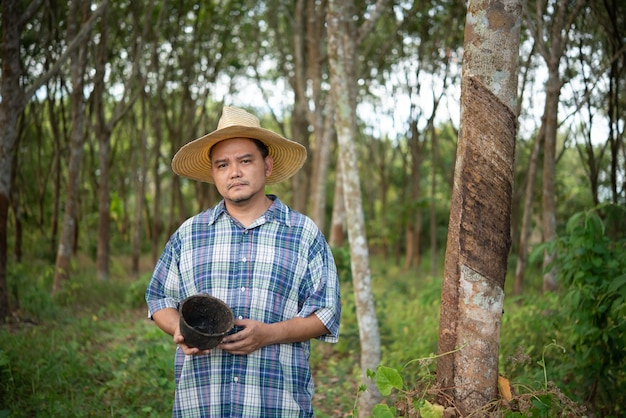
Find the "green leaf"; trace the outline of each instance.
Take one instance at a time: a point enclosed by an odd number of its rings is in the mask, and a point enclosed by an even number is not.
[[[626,295],[626,274],[624,274],[624,275],[614,278],[610,283],[607,290],[611,293],[622,293],[620,294]]]
[[[571,234],[580,224],[586,215],[587,214],[583,212],[579,212],[570,217],[570,218],[567,223],[566,227],[566,231]]]
[[[400,390],[404,387],[402,378],[398,371],[395,369],[383,366],[379,366],[376,373],[376,384],[379,390],[383,396],[388,396],[391,392],[393,388],[399,389]]]
[[[544,394],[535,397],[532,401],[535,410],[542,415],[544,415],[548,413],[552,404],[552,394]]]
[[[436,404],[432,404],[426,400],[424,405],[419,409],[421,417],[426,418],[442,418],[444,410],[443,406]]]
[[[372,417],[375,418],[394,418],[395,416],[395,409],[390,408],[388,405],[384,404],[378,404],[376,405],[375,405],[372,411]]]

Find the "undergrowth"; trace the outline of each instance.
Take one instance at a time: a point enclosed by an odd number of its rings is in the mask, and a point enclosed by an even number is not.
[[[121,269],[107,282],[97,281],[92,265],[75,266],[70,280],[59,294],[51,296],[52,268],[33,259],[27,263],[9,265],[8,282],[14,314],[0,329],[0,417],[121,417],[170,416],[173,399],[173,341],[147,319],[143,295],[150,272],[133,281]],[[557,243],[564,290],[559,294],[528,293],[522,297],[506,298],[501,330],[500,355],[501,397],[471,416],[536,417],[585,416],[583,405],[600,417],[623,416],[626,402],[625,334],[624,330],[626,251],[623,243],[604,239],[602,226],[591,212],[572,220],[565,238]],[[375,410],[375,417],[414,416],[439,417],[443,414],[435,384],[441,279],[430,277],[430,265],[408,273],[387,260],[373,257],[371,265],[373,289],[381,337],[382,357],[379,369],[367,372],[367,378],[375,380],[384,398]],[[311,363],[316,387],[314,402],[317,418],[356,416],[355,404],[364,387],[359,366],[359,337],[348,260],[339,253],[343,309],[339,344],[312,343]],[[542,275],[537,270],[527,278],[527,288],[534,288]]]

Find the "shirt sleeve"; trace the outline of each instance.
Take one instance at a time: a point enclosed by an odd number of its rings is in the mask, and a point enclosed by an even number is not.
[[[327,342],[334,343],[338,341],[341,310],[341,302],[338,276],[336,267],[332,252],[321,233],[318,233],[316,240],[309,250],[309,272],[313,287],[313,291],[305,301],[301,310],[298,316],[307,317],[314,313],[329,331],[327,334],[318,337],[319,340]]]
[[[172,308],[177,309],[179,301],[179,270],[178,266],[179,254],[176,236],[178,235],[174,234],[170,239],[166,245],[156,265],[146,291],[145,296],[148,308],[148,315],[151,319],[155,312],[165,308]]]

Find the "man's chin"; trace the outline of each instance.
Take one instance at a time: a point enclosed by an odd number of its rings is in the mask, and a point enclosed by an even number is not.
[[[236,204],[246,203],[246,202],[250,201],[250,200],[252,196],[250,195],[242,195],[234,194],[230,196],[229,195],[228,199],[231,203]]]

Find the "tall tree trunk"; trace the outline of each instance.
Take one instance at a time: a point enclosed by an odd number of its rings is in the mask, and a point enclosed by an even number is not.
[[[87,21],[75,38],[71,40],[65,51],[45,74],[36,79],[27,89],[22,85],[23,61],[20,54],[22,28],[28,22],[41,6],[42,2],[28,2],[24,3],[13,0],[2,0],[0,4],[0,13],[2,21],[2,35],[0,49],[2,60],[0,87],[0,95],[2,99],[0,103],[0,138],[0,321],[4,320],[9,312],[7,288],[8,216],[10,207],[12,166],[17,134],[16,130],[18,118],[23,111],[29,98],[56,73],[72,51],[83,41],[95,23],[103,7],[109,0],[103,0],[93,14],[91,19]],[[20,9],[21,4],[25,5],[24,9]]]
[[[133,278],[138,278],[140,273],[141,240],[145,199],[146,181],[148,168],[147,143],[147,135],[148,129],[146,121],[147,115],[146,97],[142,94],[141,103],[141,131],[139,135],[141,139],[138,149],[136,151],[139,157],[139,173],[134,176],[135,180],[134,189],[135,187],[135,206],[134,223],[132,235],[132,269],[131,273]]]
[[[99,175],[98,180],[98,221],[96,259],[96,272],[98,280],[105,281],[109,280],[110,234],[110,176],[109,172],[110,144],[111,131],[105,120],[104,100],[105,80],[105,67],[107,58],[107,43],[108,39],[107,20],[108,12],[103,13],[99,44],[97,50],[95,67],[96,71],[96,77],[94,85],[94,106],[96,121],[96,135],[98,142]]]
[[[161,188],[160,171],[162,157],[160,151],[162,140],[162,133],[159,112],[153,112],[152,125],[154,137],[153,158],[152,176],[154,190],[153,199],[153,215],[151,250],[151,259],[153,264],[156,264],[159,254],[159,248],[163,246],[160,241],[163,230],[164,220],[161,208],[161,196],[162,192]]]
[[[147,37],[148,29],[152,24],[151,18],[145,18],[141,32],[134,32],[137,39],[132,43],[134,51],[132,61],[132,68],[124,86],[122,94],[108,120],[105,111],[105,66],[108,55],[116,52],[111,51],[115,46],[108,42],[108,6],[103,13],[98,47],[96,57],[96,77],[93,95],[94,99],[96,118],[96,134],[99,146],[98,151],[100,175],[98,185],[98,227],[96,267],[98,280],[108,280],[109,276],[110,242],[110,161],[111,137],[114,129],[124,114],[128,112],[137,97],[131,97],[132,86],[136,84],[145,84],[142,77],[138,76],[142,50]],[[151,17],[154,6],[154,0],[141,8],[141,13]],[[132,10],[135,27],[141,26],[138,8]],[[143,91],[142,86],[138,86],[137,91]]]
[[[342,173],[344,198],[348,223],[348,237],[350,245],[351,264],[357,317],[361,347],[361,371],[363,379],[366,383],[367,389],[359,399],[359,417],[371,417],[374,405],[380,401],[380,394],[374,381],[366,377],[367,369],[375,370],[380,361],[380,339],[371,286],[371,275],[369,269],[369,255],[365,227],[355,145],[357,125],[356,120],[356,89],[355,66],[357,62],[355,32],[353,26],[353,3],[341,0],[330,0],[328,7],[328,42],[331,83],[336,109],[336,123]]]
[[[304,164],[303,168],[290,179],[292,186],[292,200],[291,204],[296,211],[302,212],[306,212],[307,207],[309,183],[310,177],[311,165],[310,160]],[[300,99],[296,94],[296,101],[291,120],[291,126],[292,138],[302,144],[308,149],[309,147],[309,125],[307,120],[306,107],[306,97]]]
[[[99,147],[98,152],[100,172],[99,170],[98,195],[98,226],[97,239],[96,262],[97,278],[102,281],[107,281],[109,277],[110,239],[110,174],[109,165],[110,143],[110,133],[104,132],[99,132],[98,137]]]
[[[292,26],[293,40],[293,57],[294,65],[292,71],[293,75],[290,79],[294,94],[294,105],[291,117],[291,137],[309,149],[308,114],[308,97],[306,93],[307,76],[306,41],[306,26],[305,0],[299,0],[295,2],[294,22]],[[297,211],[306,213],[309,182],[311,175],[311,159],[308,158],[301,170],[290,179],[292,194],[291,206]]]
[[[48,98],[47,102],[48,106],[48,112],[50,120],[52,121],[51,126],[54,142],[52,162],[52,187],[53,191],[52,204],[52,213],[50,221],[50,231],[49,250],[51,255],[55,253],[58,233],[59,211],[61,196],[61,174],[62,170],[61,157],[61,136],[65,137],[60,131],[56,122],[55,124],[55,102],[54,98]]]
[[[12,161],[15,148],[17,119],[24,109],[29,98],[57,72],[77,46],[84,41],[108,0],[103,0],[93,12],[92,16],[83,26],[75,38],[71,40],[63,53],[49,69],[26,89],[22,82],[22,60],[20,54],[20,40],[22,28],[34,15],[44,2],[21,2],[14,0],[1,0],[0,5],[0,13],[2,21],[2,35],[0,49],[2,60],[0,87],[0,124],[1,128],[0,133],[0,321],[5,319],[9,311],[6,281],[7,277],[7,252],[8,214],[10,206]],[[20,9],[21,5],[25,5],[24,9]]]
[[[156,264],[161,250],[163,246],[161,240],[165,227],[165,220],[162,208],[162,191],[160,170],[163,158],[161,152],[161,148],[163,141],[163,120],[160,108],[160,103],[156,103],[149,102],[151,119],[151,127],[154,144],[152,157],[153,165],[151,170],[152,174],[153,188],[153,220],[151,238],[151,256],[152,264]],[[151,56],[151,65],[146,71],[156,74],[160,74],[159,42],[152,42],[150,54]],[[162,77],[157,83],[155,94],[162,97],[167,77]],[[160,7],[159,13],[157,19],[157,24],[160,25],[166,14],[166,7]]]
[[[63,221],[57,252],[52,292],[56,294],[61,288],[63,282],[69,278],[71,256],[76,243],[75,239],[78,231],[78,206],[80,183],[80,172],[86,136],[85,127],[86,119],[84,93],[85,82],[84,78],[88,49],[86,44],[82,44],[72,52],[70,60],[70,69],[72,88],[70,96],[72,107],[72,126],[70,134],[70,152]],[[69,39],[73,39],[77,34],[80,22],[85,20],[85,14],[89,12],[90,2],[73,1],[70,7],[67,33]]]
[[[24,3],[13,0],[2,0],[0,4],[0,13],[2,21],[2,38],[0,48],[2,67],[0,85],[0,124],[1,128],[0,133],[0,321],[7,317],[9,311],[6,281],[7,277],[7,252],[8,214],[10,206],[11,184],[11,176],[13,157],[17,135],[16,129],[18,118],[24,109],[29,98],[54,75],[58,72],[61,65],[65,63],[70,54],[84,41],[104,8],[108,4],[108,0],[103,0],[92,14],[89,20],[85,22],[80,31],[73,39],[68,39],[69,43],[62,55],[48,68],[46,65],[47,72],[38,78],[26,90],[22,83],[22,60],[20,56],[20,40],[22,27],[29,21],[41,6],[42,2],[29,2]],[[54,245],[55,227],[54,223],[51,238],[52,247]],[[20,4],[26,4],[25,10],[20,9]]]
[[[17,134],[16,128],[19,115],[24,107],[24,94],[20,86],[21,69],[20,58],[20,35],[21,29],[19,25],[21,13],[18,7],[18,2],[13,0],[3,0],[0,4],[1,9],[2,29],[1,59],[2,70],[0,84],[0,123],[1,128],[0,153],[0,322],[4,321],[9,315],[7,276],[8,246],[8,216],[10,208],[11,184],[11,177],[14,151]]]
[[[312,202],[311,217],[321,231],[325,231],[326,211],[326,185],[330,164],[330,150],[332,142],[336,135],[334,124],[334,118],[335,108],[332,95],[328,95],[326,108],[323,110],[326,114],[325,121],[325,126],[318,137],[320,130],[316,130],[316,149],[311,186],[312,192]]]
[[[528,165],[522,219],[522,223],[520,233],[520,240],[518,248],[518,254],[513,288],[512,295],[521,295],[523,292],[523,284],[528,255],[528,240],[530,236],[533,198],[534,184],[538,166],[538,161],[541,147],[544,136],[541,128],[538,134],[534,141]]]
[[[23,248],[23,234],[22,215],[21,204],[18,193],[13,193],[11,200],[12,209],[14,218],[15,231],[14,238],[14,250],[13,252],[15,260],[18,264],[22,262]],[[13,165],[12,184],[14,184],[15,180],[15,169],[18,163],[15,161]],[[12,185],[11,189],[15,192],[15,188]],[[17,153],[14,154],[16,160],[17,160]]]
[[[341,162],[340,164],[341,155],[339,155],[337,159],[337,165],[335,169],[335,177],[336,179],[331,224],[329,238],[330,247],[337,248],[343,247],[345,242],[345,205],[343,189],[343,173],[341,169]]]
[[[555,186],[556,164],[556,146],[557,126],[558,108],[561,84],[557,60],[556,67],[549,64],[549,76],[546,85],[546,100],[544,109],[543,122],[545,129],[542,189],[542,217],[543,239],[546,243],[556,240],[556,207]],[[543,292],[554,291],[558,288],[555,267],[551,266],[555,258],[555,253],[545,249],[543,256],[543,266],[544,270],[543,281]]]
[[[312,164],[313,165],[310,185],[311,205],[311,217],[322,231],[326,231],[326,199],[327,181],[330,165],[330,151],[336,137],[336,132],[334,126],[335,109],[332,94],[327,93],[323,87],[327,70],[328,57],[326,51],[326,3],[313,0],[298,0],[299,9],[306,20],[306,50],[307,54],[306,67],[307,83],[299,84],[299,88],[304,88],[304,94],[309,96],[309,102],[314,104],[314,109],[308,112],[309,124],[313,127],[314,141]]]
[[[407,225],[405,266],[406,270],[412,266],[419,266],[421,263],[421,251],[420,244],[422,217],[422,211],[418,204],[421,192],[421,175],[420,175],[422,160],[421,156],[423,147],[419,140],[419,134],[417,124],[417,120],[410,121],[410,129],[411,135],[409,140],[410,156],[411,154],[410,196],[411,208],[415,207],[414,211],[409,208],[408,220]]]
[[[534,17],[529,13],[526,20],[533,35],[537,49],[544,60],[548,69],[548,79],[546,83],[546,95],[542,120],[542,129],[545,134],[544,145],[542,204],[542,218],[543,238],[544,242],[553,241],[556,237],[555,174],[556,168],[556,141],[558,122],[558,109],[560,92],[562,85],[559,70],[560,61],[564,53],[568,40],[569,32],[576,17],[585,4],[587,0],[575,0],[574,4],[568,0],[559,0],[548,6],[549,2],[537,0],[534,5]],[[555,255],[545,249],[543,260],[544,273],[543,286],[543,291],[553,291],[557,289],[556,271],[553,267],[548,269],[554,259]],[[529,9],[533,4],[529,2]]]
[[[517,64],[518,60],[522,6],[521,0],[490,1],[484,0],[469,0],[465,32],[465,49],[461,90],[461,120],[456,160],[442,294],[437,371],[437,387],[442,391],[440,403],[453,404],[464,416],[497,398],[498,359],[500,331],[508,253],[510,248],[510,222],[513,182],[516,127]]]
[[[437,277],[438,265],[438,259],[437,255],[438,251],[437,242],[436,207],[435,202],[437,179],[438,153],[438,147],[437,134],[435,128],[434,123],[430,123],[431,143],[431,182],[429,209],[430,215],[430,241],[431,263],[431,275],[433,278]]]

